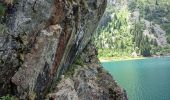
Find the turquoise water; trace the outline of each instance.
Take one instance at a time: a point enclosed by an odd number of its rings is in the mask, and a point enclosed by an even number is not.
[[[164,57],[160,58],[154,58],[139,60],[124,61],[106,62],[101,64],[104,66],[104,67],[113,77],[118,83],[119,85],[125,89],[128,95],[129,100],[170,100],[170,57]]]

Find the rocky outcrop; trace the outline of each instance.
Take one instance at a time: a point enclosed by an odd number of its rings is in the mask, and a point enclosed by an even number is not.
[[[105,9],[106,5],[106,0],[13,0],[6,0],[4,1],[0,1],[6,8],[6,12],[3,18],[3,23],[1,23],[5,28],[7,30],[0,33],[0,81],[0,96],[9,93],[13,93],[18,96],[20,96],[20,99],[24,99],[32,97],[39,99],[46,95],[53,84],[60,74],[64,73],[72,62],[73,62],[75,57],[80,53],[89,41],[96,28],[101,17]]]
[[[90,40],[97,26],[99,21],[103,14],[106,7],[106,0],[1,0],[0,2],[3,6],[5,11],[4,16],[0,15],[1,22],[0,27],[2,29],[0,32],[0,96],[7,94],[12,94],[23,100],[29,99],[32,100],[36,99],[41,100],[46,96],[52,88],[56,86],[56,82],[63,73],[73,67],[69,65],[71,65],[76,57],[81,53]],[[63,80],[68,83],[64,88],[72,91],[65,94],[71,96],[70,98],[77,99],[87,99],[86,96],[92,96],[88,99],[106,98],[112,97],[117,99],[116,95],[120,98],[124,98],[123,91],[121,88],[116,89],[117,86],[109,75],[102,75],[103,70],[101,70],[101,75],[98,69],[101,69],[97,67],[91,70],[89,66],[94,66],[90,64],[91,65],[82,65],[87,67],[81,68],[80,74],[72,73],[78,76],[71,79]],[[94,93],[90,94],[89,92],[93,89],[97,92],[100,92],[99,95]],[[57,86],[62,88],[62,83]],[[86,59],[89,63],[92,59]],[[71,90],[75,88],[75,92]],[[77,95],[75,95],[77,91],[79,91]],[[111,85],[109,86],[105,88],[106,85]],[[63,93],[61,88],[61,92],[59,94]],[[90,82],[86,82],[87,79]],[[111,93],[116,91],[116,93]]]
[[[110,74],[103,69],[102,68],[101,64],[98,59],[97,56],[97,51],[94,46],[90,43],[80,55],[80,56],[76,58],[75,62],[73,63],[69,69],[65,74],[61,76],[61,80],[57,83],[58,85],[50,92],[53,92],[49,94],[47,98],[49,99],[56,100],[127,100],[127,96],[125,91],[117,85],[117,84],[113,79]]]
[[[144,23],[145,29],[143,33],[144,35],[149,37],[149,38],[157,40],[156,41],[158,46],[164,46],[168,45],[166,38],[166,32],[162,29],[160,25],[156,24],[153,22],[147,21],[149,20],[144,20]]]

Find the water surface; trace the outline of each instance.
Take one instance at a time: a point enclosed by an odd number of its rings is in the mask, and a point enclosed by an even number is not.
[[[121,87],[123,87],[127,92],[129,100],[170,100],[170,57],[164,57],[160,58],[154,58],[138,60],[123,61],[107,62],[102,63],[105,69],[111,74]]]

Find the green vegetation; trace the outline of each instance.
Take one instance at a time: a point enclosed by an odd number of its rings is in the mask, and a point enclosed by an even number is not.
[[[6,32],[7,34],[7,29],[6,25],[2,24],[0,24],[0,36],[3,36]]]
[[[74,62],[75,65],[78,65],[83,66],[84,64],[83,60],[81,56],[78,56]]]
[[[18,99],[12,96],[8,95],[5,96],[1,97],[0,96],[0,100],[18,100]]]
[[[7,8],[6,6],[0,3],[0,36],[2,36],[5,32],[6,34],[6,27],[3,22],[4,20],[5,12]]]
[[[167,38],[167,42],[170,43],[170,35],[168,35]]]
[[[165,44],[158,44],[160,40],[161,35],[160,37],[162,31],[155,26],[158,25],[166,32],[167,42],[170,43],[170,26],[169,28],[170,22],[170,1],[168,0],[132,0],[128,2],[123,0],[121,0],[116,3],[115,3],[113,8],[113,4],[108,4],[108,8],[107,8],[104,16],[107,18],[110,18],[110,22],[109,20],[105,25],[99,27],[94,38],[94,42],[99,50],[99,58],[112,57],[116,58],[127,57],[138,57],[142,56],[146,57],[154,55],[160,55],[164,54],[169,53],[169,44],[163,43]]]
[[[133,35],[131,33],[132,26],[130,20],[129,21],[130,13],[127,9],[127,6],[126,6],[121,9],[117,11],[114,11],[115,13],[113,17],[111,22],[109,22],[107,26],[102,28],[99,32],[98,36],[95,36],[98,38],[95,38],[95,42],[97,46],[100,50],[99,49],[99,53],[100,51],[99,56],[104,56],[108,57],[117,56],[122,56],[120,55],[123,51],[123,55],[124,55],[128,54],[134,50],[130,49],[133,48],[134,45],[132,39]],[[126,51],[128,52],[125,52]]]
[[[74,75],[75,71],[76,68],[77,70],[77,66],[78,65],[72,64],[66,72],[65,75],[66,78]]]
[[[75,60],[74,62],[69,68],[66,72],[65,75],[65,77],[69,77],[74,75],[75,73],[75,71],[78,67],[83,66],[84,63],[82,58],[80,57],[82,56],[78,56]]]
[[[3,4],[0,4],[0,17],[4,16],[6,8]]]
[[[78,67],[82,67],[84,64],[83,60],[81,56],[78,56],[75,60],[72,65],[69,66],[67,70],[64,74],[64,78],[69,78],[75,74],[77,68],[78,70]],[[62,78],[61,77],[57,77],[59,78],[56,78],[55,84],[51,86],[50,91],[54,91],[56,89],[56,85],[57,85],[61,82]],[[35,96],[33,95],[32,97],[35,97],[36,95]]]

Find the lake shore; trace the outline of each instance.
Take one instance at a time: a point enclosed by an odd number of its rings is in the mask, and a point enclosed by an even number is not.
[[[142,59],[146,59],[148,57],[105,57],[103,58],[99,58],[100,62],[107,62],[114,61],[118,61],[131,60],[135,60]]]
[[[120,61],[133,60],[138,60],[142,59],[155,58],[166,57],[170,57],[169,55],[167,56],[159,56],[145,57],[140,57],[142,56],[134,57],[107,57],[99,58],[100,62],[105,62],[116,61]]]

